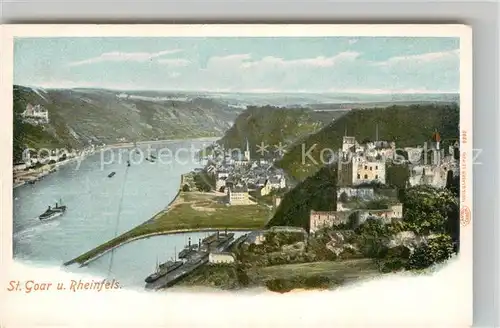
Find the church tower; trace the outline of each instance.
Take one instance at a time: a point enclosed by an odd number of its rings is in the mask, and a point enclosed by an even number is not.
[[[246,141],[246,148],[244,154],[245,161],[250,161],[250,152],[248,138]]]
[[[441,154],[440,143],[441,139],[440,135],[436,130],[433,135],[432,138],[434,142],[433,149],[433,155],[434,165],[440,165],[441,161]]]

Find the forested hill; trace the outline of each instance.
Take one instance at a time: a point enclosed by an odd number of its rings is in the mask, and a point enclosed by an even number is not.
[[[45,89],[17,86],[13,89],[14,112],[17,116],[25,110],[28,103],[42,106],[48,110],[50,123],[42,126],[22,124],[17,119],[15,130],[18,142],[27,144],[33,147],[46,146],[80,147],[90,142],[111,144],[123,141],[138,141],[186,138],[222,136],[225,131],[230,128],[234,120],[243,109],[230,106],[223,101],[202,96],[160,92],[152,94],[142,91],[137,91],[125,93],[118,91],[99,89]]]
[[[459,135],[459,108],[457,104],[427,104],[428,105],[393,106],[385,108],[365,109],[353,109],[347,114],[342,116],[317,132],[303,139],[300,144],[296,144],[287,152],[278,165],[283,168],[297,180],[302,180],[318,171],[322,166],[320,154],[323,149],[331,149],[336,152],[342,146],[342,139],[346,132],[350,136],[354,136],[360,142],[375,139],[377,127],[379,140],[395,141],[397,148],[416,146],[422,146],[424,142],[431,140],[432,134],[436,129],[441,135],[443,148],[452,140],[456,141]],[[303,164],[302,157],[315,145],[314,149],[309,153],[314,160],[311,160],[304,156],[306,160]]]
[[[316,111],[306,108],[285,108],[270,106],[256,107],[258,106],[248,106],[248,108],[237,117],[233,125],[218,142],[220,144],[232,149],[245,147],[247,138],[249,143],[252,156],[256,157],[257,146],[263,143],[269,145],[268,152],[273,154],[275,145],[279,145],[280,141],[284,145],[290,145],[296,141],[308,135],[317,131],[345,113],[344,111],[329,112],[327,111]]]
[[[312,176],[308,177],[285,195],[272,219],[269,221],[268,226],[297,226],[309,230],[309,219],[311,210],[322,211],[336,211],[337,193],[336,189],[337,173],[335,167],[329,166],[324,166]]]

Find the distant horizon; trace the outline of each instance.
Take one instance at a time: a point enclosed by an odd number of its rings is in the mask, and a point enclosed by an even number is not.
[[[100,90],[127,93],[128,92],[148,92],[181,93],[194,93],[217,94],[285,94],[324,95],[395,95],[459,95],[460,91],[450,91],[414,90],[342,90],[334,91],[328,90],[324,91],[290,90],[235,90],[231,91],[227,90],[214,90],[194,89],[190,90],[180,89],[125,89],[105,87],[95,86],[83,86],[61,87],[48,87],[32,85],[19,84],[15,84],[12,86],[16,86],[34,89],[49,90]]]

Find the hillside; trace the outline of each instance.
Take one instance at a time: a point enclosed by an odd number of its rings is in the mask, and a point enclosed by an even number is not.
[[[311,210],[322,211],[335,211],[337,206],[336,186],[337,174],[336,168],[329,166],[324,166],[317,172],[300,183],[285,195],[272,219],[268,222],[268,227],[277,226],[296,226],[309,230],[309,219]]]
[[[322,165],[320,154],[322,150],[329,149],[336,151],[341,148],[343,135],[347,134],[356,137],[358,141],[374,140],[376,133],[376,125],[378,125],[379,140],[395,141],[397,148],[422,145],[431,138],[433,132],[437,129],[441,135],[443,148],[452,140],[455,141],[459,134],[459,107],[455,104],[450,105],[438,104],[425,104],[427,105],[393,106],[385,108],[365,109],[353,109],[347,114],[342,116],[325,127],[318,132],[309,136],[290,149],[278,164],[296,179],[302,180],[317,171]],[[307,152],[313,159],[306,156]],[[315,145],[313,150],[308,152]]]
[[[233,125],[218,142],[220,144],[227,148],[240,148],[244,147],[248,138],[252,156],[260,156],[257,146],[263,143],[270,146],[267,150],[271,153],[275,151],[274,146],[279,144],[290,145],[301,138],[318,131],[324,126],[332,121],[335,117],[339,117],[344,113],[340,112],[313,111],[305,108],[285,108],[269,106],[258,107],[254,106],[250,106],[237,117]]]
[[[50,123],[42,128],[23,125],[17,130],[24,128],[25,143],[32,146],[46,145],[80,147],[90,142],[111,144],[123,141],[137,141],[216,136],[222,135],[232,124],[236,117],[242,109],[231,107],[224,102],[194,95],[188,97],[174,94],[150,93],[139,91],[124,94],[117,91],[94,89],[36,89],[14,85],[14,112],[20,114],[29,102],[33,105],[39,104],[49,111]]]

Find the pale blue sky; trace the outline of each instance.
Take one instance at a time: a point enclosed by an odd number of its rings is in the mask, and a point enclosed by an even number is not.
[[[98,87],[115,89],[184,90],[188,91],[289,92],[348,92],[371,93],[430,92],[459,92],[459,38],[384,38],[380,37],[254,38],[213,38],[33,38],[15,39],[14,84],[45,87]]]

